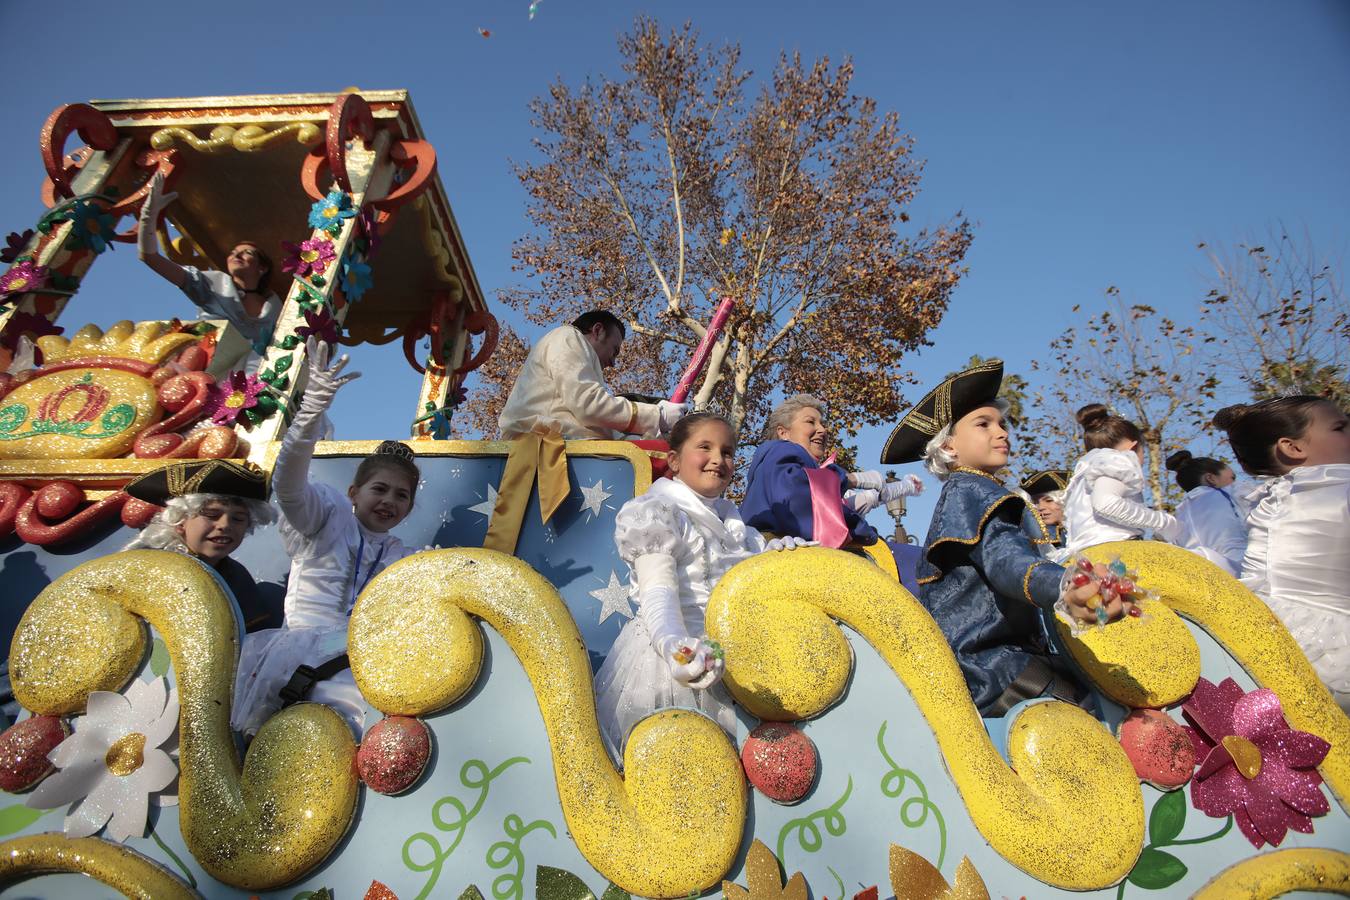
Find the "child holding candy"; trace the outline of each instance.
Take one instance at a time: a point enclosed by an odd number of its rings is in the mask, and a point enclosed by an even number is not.
[[[809,543],[791,536],[766,543],[756,530],[745,525],[734,503],[720,497],[732,478],[737,441],[729,422],[713,413],[699,412],[681,418],[670,433],[668,463],[672,478],[657,480],[646,493],[627,502],[616,516],[615,543],[632,573],[630,592],[638,604],[638,615],[626,623],[595,678],[596,704],[602,735],[612,757],[619,762],[628,733],[636,723],[658,709],[675,706],[695,709],[713,718],[732,737],[736,726],[733,701],[720,682],[724,670],[720,649],[703,636],[705,607],[714,585],[735,563],[767,549],[791,549]]]
[[[1022,524],[1026,502],[996,477],[1009,464],[1009,436],[1002,418],[1007,405],[997,397],[1002,379],[1002,362],[991,360],[947,378],[907,413],[883,447],[883,465],[924,460],[930,471],[944,481],[919,567],[920,599],[948,639],[978,709],[983,716],[1001,717],[1019,702],[1037,697],[1052,697],[1085,707],[1092,704],[1089,692],[1048,648],[1039,615],[1059,603],[1077,621],[1092,623],[1125,615],[1129,606],[1118,594],[1108,599],[1098,597],[1103,575],[1094,569],[1069,571],[1041,556]]]
[[[1248,474],[1264,477],[1262,485],[1245,499],[1250,503],[1248,540],[1241,572],[1241,581],[1265,601],[1287,627],[1343,710],[1350,712],[1350,425],[1345,412],[1332,402],[1316,396],[1291,396],[1222,409],[1213,422],[1227,433],[1236,458]]]

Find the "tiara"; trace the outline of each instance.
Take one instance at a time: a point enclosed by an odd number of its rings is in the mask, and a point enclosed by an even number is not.
[[[386,455],[396,457],[409,462],[415,462],[415,452],[408,446],[402,442],[390,440],[385,440],[380,443],[372,455]]]

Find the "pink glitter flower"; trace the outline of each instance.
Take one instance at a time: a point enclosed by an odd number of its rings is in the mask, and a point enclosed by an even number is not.
[[[265,385],[253,374],[246,375],[243,371],[233,371],[227,382],[212,385],[206,404],[206,411],[211,417],[212,422],[218,425],[235,425],[237,418],[246,410],[258,405],[257,397],[265,389]]]
[[[336,344],[339,336],[338,324],[325,306],[317,311],[305,309],[303,313],[306,324],[296,328],[294,333],[303,338],[312,336],[331,345]]]
[[[0,277],[0,295],[25,293],[39,290],[46,285],[49,275],[48,267],[37,265],[29,258],[16,263]]]
[[[1291,729],[1285,721],[1279,699],[1270,689],[1260,689],[1246,693],[1229,677],[1216,686],[1202,677],[1182,711],[1195,728],[1188,728],[1200,763],[1191,785],[1192,805],[1213,818],[1233,815],[1241,831],[1256,848],[1279,845],[1289,829],[1308,834],[1314,830],[1310,817],[1325,815],[1330,806],[1320,787],[1322,779],[1316,768],[1330,749],[1328,742],[1312,734]]]
[[[283,263],[283,271],[293,273],[300,276],[323,275],[329,264],[335,260],[336,256],[332,241],[325,237],[317,237],[304,241],[297,245],[290,242],[283,242],[284,247],[290,255]]]

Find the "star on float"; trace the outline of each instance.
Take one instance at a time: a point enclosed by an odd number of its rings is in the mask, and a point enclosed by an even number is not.
[[[596,590],[588,591],[589,595],[601,602],[602,606],[600,613],[599,624],[603,624],[610,615],[617,613],[626,618],[632,618],[633,613],[628,597],[629,591],[626,585],[621,584],[615,571],[611,570],[608,583],[605,587]]]
[[[588,486],[581,486],[580,490],[584,498],[580,508],[591,514],[587,521],[602,514],[602,506],[613,494],[604,489],[603,481],[599,480],[593,484]]]
[[[490,526],[492,517],[496,505],[498,493],[495,487],[488,485],[487,489],[488,493],[487,498],[483,501],[475,505],[467,507],[471,511],[477,513],[486,517]]]

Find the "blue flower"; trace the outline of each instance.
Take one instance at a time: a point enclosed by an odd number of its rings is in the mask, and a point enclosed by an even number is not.
[[[438,411],[431,417],[429,428],[432,438],[436,440],[448,440],[451,434],[451,426],[449,418],[444,411]]]
[[[371,267],[365,262],[349,256],[342,262],[341,287],[346,299],[350,302],[357,302],[373,285],[373,279]]]
[[[111,243],[115,236],[114,226],[114,218],[101,207],[82,200],[76,200],[67,211],[60,216],[61,220],[71,221],[72,227],[67,245],[69,249],[84,248],[90,249],[96,254],[100,254],[111,247]]]
[[[321,229],[332,235],[336,235],[340,232],[344,220],[357,216],[357,211],[351,207],[350,197],[341,190],[333,190],[325,197],[312,205],[308,223],[312,228]]]

